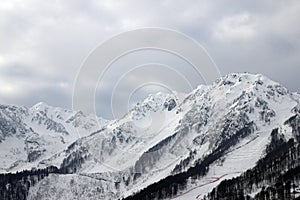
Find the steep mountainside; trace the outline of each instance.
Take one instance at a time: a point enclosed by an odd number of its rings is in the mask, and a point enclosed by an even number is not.
[[[102,126],[106,123],[105,120],[99,119],[99,124],[98,123],[93,116],[86,116],[81,112],[75,112],[60,108],[57,108],[49,106],[44,103],[39,103],[30,108],[5,105],[0,105],[0,161],[0,172],[11,172],[26,169],[30,169],[33,167],[38,167],[38,163],[42,160],[54,155],[54,154],[63,150],[68,146],[79,138],[99,129],[99,125]]]
[[[166,94],[160,93],[151,95],[142,102],[138,104],[126,115],[122,118],[111,122],[94,132],[78,139],[64,150],[58,151],[49,156],[38,161],[35,166],[40,167],[57,166],[59,173],[51,173],[28,188],[28,199],[74,199],[78,198],[87,199],[116,199],[120,198],[135,199],[191,199],[202,198],[223,180],[241,175],[245,171],[256,166],[257,161],[266,156],[268,152],[272,147],[272,133],[275,128],[284,142],[298,137],[293,127],[293,123],[286,123],[300,111],[300,94],[292,93],[279,84],[261,75],[245,74],[231,74],[219,79],[211,85],[201,85],[189,94]],[[16,133],[16,138],[22,138],[22,134]],[[63,129],[57,128],[60,134],[63,135]],[[24,125],[24,131],[29,128]],[[63,126],[68,120],[64,119]],[[23,125],[18,123],[12,126]],[[7,141],[6,136],[3,144]]]
[[[206,196],[206,199],[228,199],[229,196],[232,199],[263,199],[267,200],[276,199],[294,199],[300,196],[300,144],[299,146],[300,138],[300,113],[296,112],[294,116],[284,122],[292,127],[292,132],[295,137],[287,141],[285,140],[283,135],[279,133],[279,129],[274,129],[271,134],[271,142],[267,147],[267,155],[257,163],[255,167],[247,171],[240,176],[233,179],[224,181]]]

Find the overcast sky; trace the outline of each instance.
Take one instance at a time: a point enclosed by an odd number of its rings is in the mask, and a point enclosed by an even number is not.
[[[222,1],[170,0],[135,0],[113,1],[60,0],[52,1],[24,0],[0,0],[0,104],[13,104],[31,106],[38,102],[43,101],[51,105],[71,108],[73,84],[77,73],[84,60],[95,47],[114,35],[137,28],[150,27],[161,27],[177,30],[197,40],[208,52],[218,67],[222,75],[232,72],[242,72],[261,73],[281,83],[292,91],[300,91],[300,0],[251,0],[247,1],[231,0]],[[99,114],[108,118],[110,96],[104,92],[99,91],[96,100],[102,109]],[[137,54],[135,58],[142,58]],[[166,55],[164,59],[170,59]],[[118,64],[116,69],[122,65]],[[156,54],[152,52],[152,56]]]

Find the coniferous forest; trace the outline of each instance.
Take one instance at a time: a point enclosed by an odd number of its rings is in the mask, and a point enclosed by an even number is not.
[[[3,200],[26,200],[26,198],[28,194],[29,188],[34,185],[39,181],[50,174],[51,173],[59,173],[59,169],[55,167],[50,167],[43,169],[39,169],[25,170],[21,172],[14,173],[0,174],[0,199]]]

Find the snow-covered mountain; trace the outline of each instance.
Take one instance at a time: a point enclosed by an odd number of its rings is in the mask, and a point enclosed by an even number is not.
[[[86,117],[82,112],[75,112],[57,107],[53,107],[41,102],[30,108],[7,105],[0,105],[0,112],[0,168],[1,172],[12,172],[25,169],[30,169],[33,167],[38,167],[37,164],[43,160],[54,155],[54,154],[63,150],[72,143],[81,137],[85,136],[105,125],[106,121],[91,115]]]
[[[209,193],[222,179],[238,176],[245,171],[255,166],[257,161],[266,154],[266,149],[270,142],[272,130],[277,128],[280,134],[287,140],[296,136],[291,126],[285,122],[292,117],[300,113],[300,95],[289,91],[284,87],[262,75],[244,74],[230,74],[217,80],[211,85],[201,85],[189,94],[169,94],[159,93],[150,96],[138,104],[121,119],[106,123],[99,129],[96,121],[92,121],[85,117],[78,119],[82,114],[47,107],[47,112],[44,105],[38,105],[29,109],[5,106],[1,109],[1,131],[1,137],[0,150],[5,149],[10,144],[25,143],[22,147],[39,153],[26,153],[27,158],[25,162],[39,168],[53,166],[59,167],[60,174],[51,174],[38,182],[29,189],[28,199],[115,199],[124,198],[134,194],[141,194],[152,200],[151,194],[144,195],[145,191],[157,192],[156,187],[167,187],[171,180],[176,181],[171,188],[171,194],[167,194],[165,190],[161,190],[160,199],[170,196],[179,199],[190,199],[201,198],[201,194]],[[9,155],[10,163],[19,163],[24,153],[22,151],[6,150],[6,154],[1,156],[1,160],[6,160],[5,155]],[[80,138],[72,131],[75,126],[86,130],[86,135]],[[7,164],[3,168],[10,170],[15,168]],[[30,139],[29,135],[33,135],[33,140],[38,141],[38,145]],[[184,187],[178,186],[180,182],[185,182]],[[177,184],[175,193],[174,184]],[[33,163],[30,158],[35,158]]]

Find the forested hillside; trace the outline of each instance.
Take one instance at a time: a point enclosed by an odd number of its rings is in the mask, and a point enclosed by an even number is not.
[[[267,155],[257,163],[257,166],[252,169],[245,172],[242,176],[229,180],[224,181],[210,193],[205,199],[215,200],[228,199],[236,200],[237,199],[265,199],[263,200],[276,199],[284,200],[287,199],[294,199],[299,197],[300,169],[300,142],[299,138],[300,134],[300,119],[299,115],[295,115],[285,122],[292,127],[293,134],[296,139],[291,139],[288,141],[284,141],[283,137],[278,134],[278,129],[273,129],[271,142],[267,149]]]
[[[50,167],[43,169],[39,169],[25,170],[21,172],[4,174],[0,174],[0,199],[3,200],[26,200],[29,190],[30,187],[34,185],[39,181],[50,174],[51,173],[59,173],[59,172],[58,168],[54,167]]]

